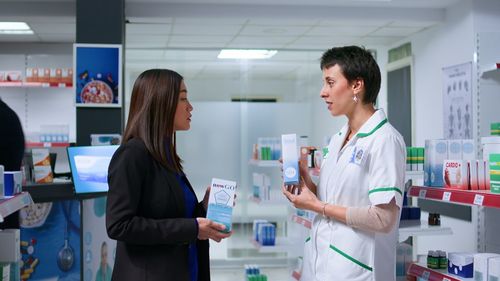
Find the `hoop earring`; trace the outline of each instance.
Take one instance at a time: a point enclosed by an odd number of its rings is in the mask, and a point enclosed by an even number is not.
[[[353,98],[352,98],[355,103],[358,103],[358,98],[356,94],[354,94]]]

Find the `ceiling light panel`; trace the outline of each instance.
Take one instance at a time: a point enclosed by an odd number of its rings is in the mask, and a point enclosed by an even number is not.
[[[222,49],[218,56],[219,59],[268,59],[275,55],[278,51],[276,50],[267,50],[247,49]]]

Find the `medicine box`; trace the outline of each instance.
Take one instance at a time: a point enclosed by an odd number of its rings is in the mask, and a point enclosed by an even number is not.
[[[489,281],[499,281],[500,279],[500,258],[490,258],[488,262],[488,275]]]
[[[488,281],[489,269],[489,260],[493,258],[499,258],[500,256],[499,254],[489,253],[479,253],[474,255],[474,281]]]
[[[468,166],[466,161],[460,160],[444,160],[444,166],[443,179],[445,188],[451,188],[455,189],[468,190]]]
[[[487,179],[485,180],[490,182],[490,191],[493,193],[500,193],[500,154],[493,153],[489,155],[489,177],[485,178]]]
[[[286,134],[282,136],[282,150],[283,172],[283,176],[284,184],[287,185],[298,184],[299,182],[298,151],[296,134]]]
[[[466,278],[473,278],[473,272],[474,256],[469,253],[460,253],[454,252],[448,254],[448,272],[452,274],[460,276]]]
[[[218,223],[222,224],[226,226],[225,230],[221,232],[230,232],[232,223],[232,214],[234,199],[235,194],[237,185],[236,182],[222,179],[213,178],[212,180],[207,212],[207,218]]]

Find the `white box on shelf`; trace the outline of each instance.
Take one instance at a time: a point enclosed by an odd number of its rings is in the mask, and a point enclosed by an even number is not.
[[[491,281],[496,281],[500,280],[500,258],[491,258],[490,260],[489,258],[488,266],[489,270],[488,271],[488,280]]]
[[[477,165],[478,165],[476,160],[470,160],[472,161],[468,161],[469,169],[469,185],[471,190],[477,190],[479,189],[478,180],[478,173]]]
[[[479,254],[474,254],[474,280],[477,281],[488,281],[489,271],[489,260],[492,258],[500,258],[500,254],[490,253],[477,253]]]
[[[230,232],[232,223],[232,214],[235,194],[237,185],[236,182],[221,179],[213,178],[212,180],[207,212],[207,218],[218,223],[222,224],[226,226],[226,229],[222,232]]]
[[[468,166],[466,161],[460,160],[445,160],[443,165],[444,169],[443,176],[444,187],[447,188],[466,190],[468,190]]]
[[[446,159],[454,160],[458,160],[462,159],[462,140],[460,139],[451,139],[453,140],[448,140],[448,158]]]
[[[10,263],[15,262],[21,259],[20,250],[20,229],[5,229],[0,231],[0,262],[5,263]]]
[[[298,184],[299,182],[298,154],[297,141],[296,134],[286,134],[282,136],[282,150],[283,172],[283,179],[285,185]]]
[[[473,139],[462,139],[462,159],[465,160],[470,160],[468,161],[474,160],[477,158],[476,155],[475,147]]]

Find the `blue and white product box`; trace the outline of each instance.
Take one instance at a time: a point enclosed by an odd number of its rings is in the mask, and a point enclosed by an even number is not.
[[[452,140],[448,140],[448,158],[446,159],[453,160],[461,160],[462,158],[462,140],[460,139],[454,139]]]
[[[3,199],[5,197],[4,180],[4,166],[2,165],[0,165],[0,199]]]
[[[431,143],[429,152],[430,160],[430,186],[441,187],[443,186],[443,165],[444,161],[448,159],[448,140],[430,140]]]
[[[475,160],[470,160],[472,161],[468,161],[469,171],[469,185],[471,190],[477,190],[479,189],[478,180],[478,170],[477,161]]]
[[[500,254],[488,253],[477,253],[479,254],[474,254],[474,281],[487,281],[492,279],[488,279],[489,273],[489,260],[493,258],[500,258]]]
[[[448,272],[465,278],[472,278],[474,271],[474,255],[469,253],[462,253],[454,252],[448,254]]]
[[[21,192],[22,192],[22,175],[21,171],[6,171],[3,178],[4,182],[4,195],[7,196],[12,196]]]
[[[226,229],[222,231],[227,233],[231,231],[232,219],[232,213],[234,201],[234,198],[237,186],[236,182],[222,179],[213,178],[212,181],[208,204],[207,215],[206,217],[211,220],[226,226]]]
[[[462,142],[462,158],[463,160],[467,160],[469,161],[474,160],[477,158],[475,149],[474,140],[472,139],[463,139]]]
[[[266,246],[271,246],[275,245],[275,238],[276,234],[275,227],[273,224],[269,223],[262,223],[258,225],[258,236],[259,240],[258,241],[261,245]]]
[[[500,281],[500,258],[491,258],[490,260],[489,258],[488,266],[489,270],[488,271],[488,280],[491,281]]]
[[[259,242],[259,237],[258,228],[260,224],[264,224],[269,222],[266,220],[261,219],[257,219],[253,221],[253,236],[255,241]]]
[[[287,185],[298,184],[299,182],[298,154],[297,141],[296,134],[286,134],[282,136],[282,150],[283,172],[283,176],[284,184]]]
[[[424,165],[423,170],[424,168],[424,186],[431,186],[431,154],[430,154],[432,147],[433,144],[431,140],[425,140],[424,155]]]

